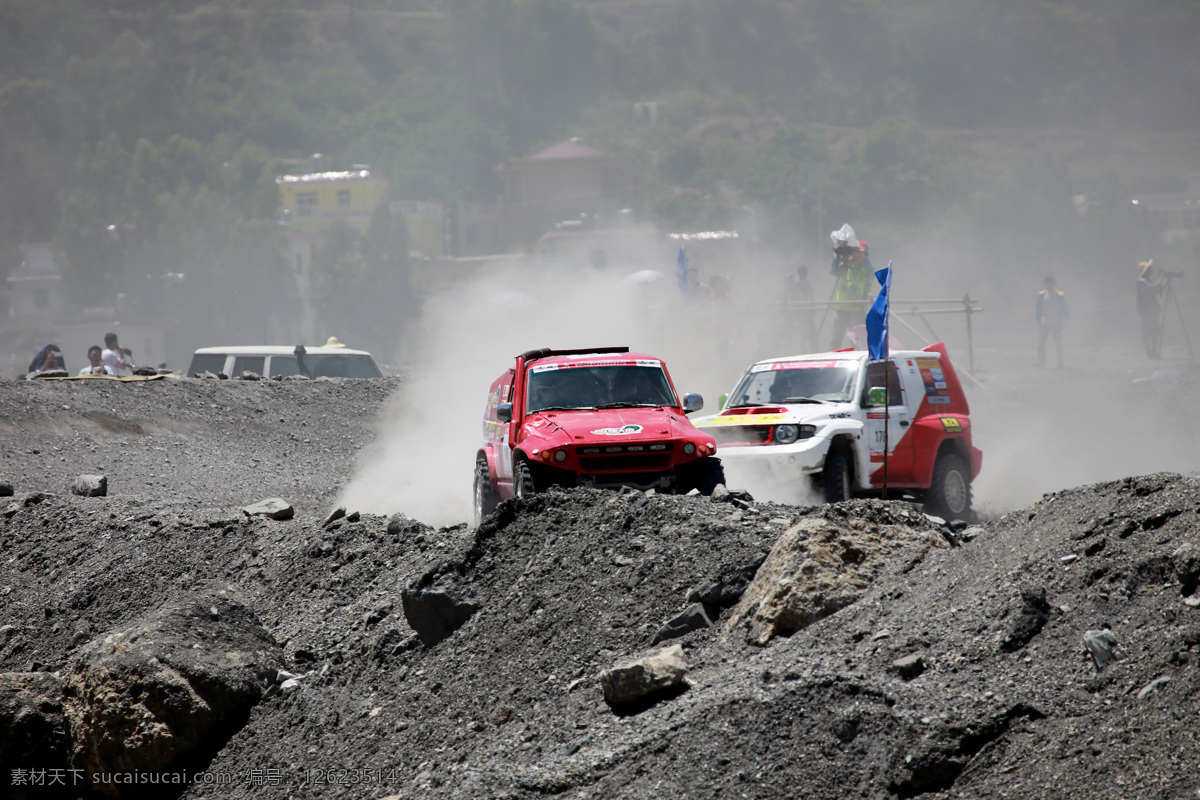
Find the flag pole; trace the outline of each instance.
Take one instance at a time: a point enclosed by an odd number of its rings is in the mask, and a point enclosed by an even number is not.
[[[890,358],[888,342],[888,319],[890,311],[890,288],[892,276],[892,263],[890,260],[886,269],[874,272],[882,288],[866,316],[866,322],[868,345],[868,358],[879,360],[883,363],[884,415],[882,474],[882,499],[887,500],[889,448],[890,408]]]
[[[885,356],[884,365],[884,390],[885,406],[884,429],[883,472],[882,499],[887,501],[888,475],[889,445],[890,411],[890,358]]]

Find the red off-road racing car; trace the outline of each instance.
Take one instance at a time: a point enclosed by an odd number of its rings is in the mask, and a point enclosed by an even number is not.
[[[681,403],[663,360],[631,352],[624,346],[573,351],[540,349],[524,352],[491,385],[483,420],[483,443],[477,453],[474,477],[474,509],[476,522],[491,512],[501,500],[542,491],[551,486],[633,487],[687,494],[693,489],[708,495],[725,479],[713,437],[696,429],[685,415],[703,408],[701,395],[687,394]]]

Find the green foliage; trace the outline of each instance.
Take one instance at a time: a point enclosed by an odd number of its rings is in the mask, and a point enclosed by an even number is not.
[[[863,174],[864,211],[877,216],[888,216],[903,222],[919,221],[929,199],[932,176],[938,165],[938,152],[934,143],[922,129],[905,120],[890,119],[878,122],[865,133],[861,147],[861,162]]]
[[[599,53],[595,30],[585,4],[579,0],[459,0],[445,5],[451,39],[472,99],[489,123],[502,124],[509,137],[520,142],[534,139],[540,131],[555,127],[574,117],[585,103],[595,99],[598,90],[596,66]]]
[[[366,236],[349,226],[341,225],[331,230],[315,253],[310,268],[311,289],[318,331],[329,331],[318,336],[335,335],[344,342],[382,354],[392,352],[398,344],[404,320],[415,308],[412,301],[408,250],[407,227],[402,218],[392,218],[387,205],[383,203],[374,215]]]
[[[1020,259],[1021,242],[997,230],[993,220],[1026,226],[1031,235],[1071,229],[1089,242],[1139,239],[1115,183],[1081,188],[1062,156],[991,168],[968,162],[930,129],[996,126],[1093,127],[1115,123],[1148,131],[1200,128],[1200,56],[1193,42],[1199,12],[1194,3],[1086,4],[1073,0],[1002,4],[971,0],[693,0],[637,3],[594,0],[66,0],[0,0],[0,246],[0,275],[10,268],[17,243],[55,238],[72,298],[87,305],[113,303],[118,292],[145,298],[144,305],[176,308],[169,287],[184,286],[213,306],[214,325],[250,325],[252,304],[225,309],[220,283],[245,270],[256,302],[288,269],[266,254],[279,244],[277,160],[324,152],[332,164],[368,163],[388,177],[393,197],[444,202],[493,199],[500,188],[493,167],[574,132],[644,170],[646,203],[659,226],[688,229],[734,225],[751,213],[762,237],[789,247],[854,217],[912,233],[942,219],[979,237],[1005,258]],[[366,286],[403,271],[369,263],[367,244],[341,234],[321,257],[329,273]],[[1082,222],[1066,200],[1081,190],[1107,198]],[[658,121],[638,120],[632,103],[658,100]],[[274,302],[293,310],[297,298],[274,294]],[[344,312],[330,293],[324,314]],[[186,280],[144,277],[183,272]]]

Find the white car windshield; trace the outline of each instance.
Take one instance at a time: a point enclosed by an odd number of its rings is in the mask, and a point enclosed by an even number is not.
[[[727,400],[726,408],[808,402],[847,402],[852,399],[858,367],[857,361],[813,361],[809,362],[779,362],[753,365]]]
[[[526,412],[531,413],[542,410],[559,409],[678,406],[678,402],[662,368],[657,366],[613,365],[609,366],[567,367],[550,369],[534,367],[529,371]]]

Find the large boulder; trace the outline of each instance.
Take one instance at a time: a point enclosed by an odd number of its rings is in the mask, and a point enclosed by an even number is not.
[[[401,598],[403,613],[409,625],[417,634],[422,644],[430,648],[448,637],[469,620],[479,608],[478,604],[468,599],[439,588],[416,588],[410,587],[403,590]]]
[[[292,519],[295,514],[294,506],[282,498],[268,498],[242,508],[243,513],[249,517],[260,516],[272,520],[282,521]]]
[[[21,672],[17,673],[0,673],[0,765],[4,765],[0,780],[0,797],[71,797],[66,784],[56,791],[44,785],[29,785],[25,792],[23,776],[37,771],[58,770],[64,775],[69,765],[69,749],[65,733],[62,702],[62,679],[53,673],[41,672]],[[23,774],[13,775],[12,771],[23,770]]]
[[[64,712],[72,742],[74,767],[90,774],[167,771],[208,757],[243,724],[276,675],[282,660],[281,649],[234,587],[216,584],[169,602],[135,624],[93,640],[83,648],[64,685]],[[101,782],[97,785],[110,796],[117,796],[118,788]]]
[[[613,705],[631,704],[655,693],[681,685],[688,671],[681,645],[674,645],[642,658],[632,660],[604,671],[599,676],[601,685],[606,701]]]
[[[102,497],[107,495],[107,477],[103,475],[87,474],[83,474],[78,476],[71,487],[72,494],[85,497]]]
[[[776,636],[790,635],[850,605],[862,595],[885,567],[914,563],[932,549],[948,547],[947,542],[931,525],[913,519],[911,528],[905,518],[881,511],[878,524],[856,520],[853,525],[831,513],[821,517],[806,517],[791,527],[779,538],[731,614],[726,629],[726,634],[742,628],[751,644],[763,646]]]

